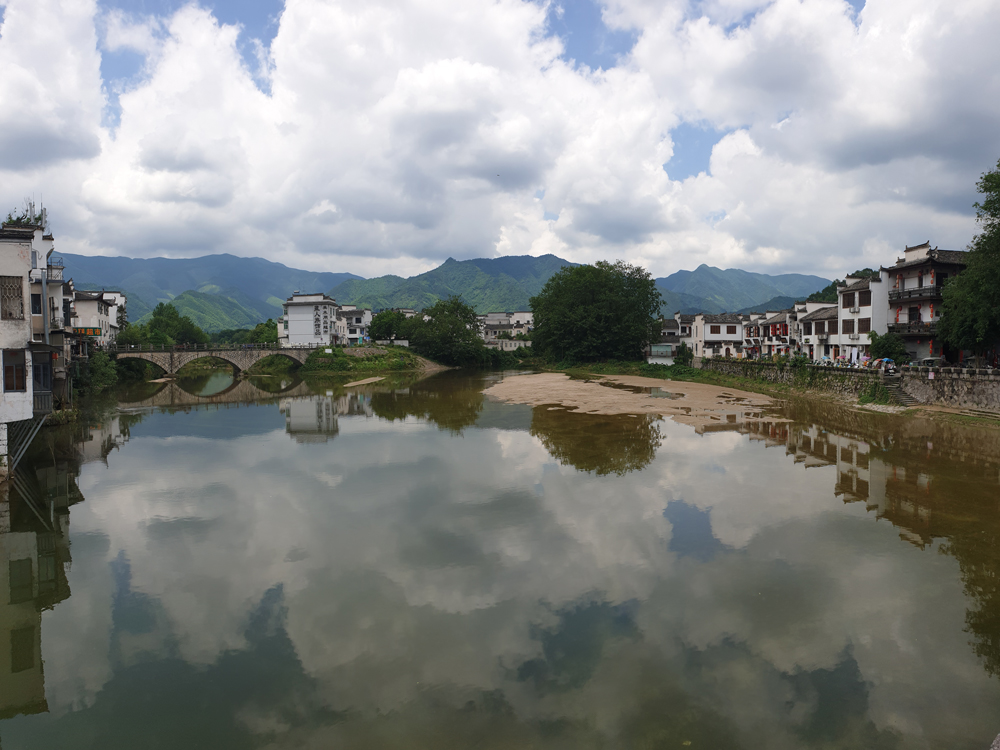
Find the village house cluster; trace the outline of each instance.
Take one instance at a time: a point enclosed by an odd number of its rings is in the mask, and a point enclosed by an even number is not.
[[[116,338],[120,324],[125,318],[126,296],[119,291],[91,291],[76,289],[72,279],[65,279],[63,261],[56,255],[54,237],[47,229],[46,211],[42,209],[37,223],[23,221],[0,224],[0,348],[2,352],[2,398],[0,404],[0,479],[5,478],[55,403],[68,404],[72,399],[72,376],[75,369],[86,366],[94,346],[110,344]],[[33,205],[26,214],[35,217]]]
[[[301,293],[296,291],[283,303],[283,314],[278,319],[278,340],[281,347],[310,347],[338,345],[358,345],[368,340],[368,330],[373,318],[372,309],[360,309],[353,305],[342,305],[323,293]]]
[[[493,348],[505,351],[513,351],[520,348],[531,346],[530,334],[533,329],[534,320],[532,311],[519,311],[515,312],[492,312],[478,316],[480,334],[488,348]]]
[[[673,319],[664,319],[661,340],[650,346],[650,361],[671,362],[679,344],[684,341],[696,357],[766,358],[777,355],[805,357],[814,362],[837,361],[861,362],[869,356],[871,331],[877,334],[896,333],[902,336],[912,361],[937,356],[954,362],[961,353],[948,351],[939,339],[937,329],[941,318],[942,288],[946,280],[965,268],[966,251],[940,250],[925,244],[905,248],[903,256],[890,266],[882,266],[872,278],[849,277],[837,288],[838,302],[798,302],[788,309],[745,314],[675,314]]]

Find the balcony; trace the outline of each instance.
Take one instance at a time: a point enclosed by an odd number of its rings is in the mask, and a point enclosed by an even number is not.
[[[51,391],[45,391],[33,390],[33,415],[37,417],[49,414],[53,411],[53,400]]]
[[[941,298],[941,287],[932,285],[919,288],[900,290],[889,290],[889,300],[911,300]]]
[[[889,332],[905,335],[914,335],[921,334],[925,335],[934,334],[936,330],[936,322],[922,322],[898,323],[889,323],[887,327]]]

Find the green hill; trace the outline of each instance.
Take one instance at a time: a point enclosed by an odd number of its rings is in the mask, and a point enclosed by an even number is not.
[[[185,291],[170,301],[182,316],[188,316],[197,325],[207,332],[215,332],[220,330],[250,328],[262,321],[260,312],[234,298],[220,294],[212,294],[194,291]],[[146,323],[151,315],[151,311],[136,321],[140,323]]]
[[[693,271],[679,271],[665,278],[657,280],[659,286],[667,290],[690,295],[718,305],[723,311],[734,311],[763,303],[776,297],[791,297],[802,299],[828,285],[830,280],[815,276],[797,274],[771,275],[744,271],[740,269],[720,269],[703,264]]]
[[[738,313],[744,313],[774,311],[779,311],[791,308],[796,301],[801,301],[803,298],[799,298],[784,296],[778,296],[759,304],[753,305],[734,311]]]
[[[477,259],[460,261],[450,258],[442,265],[428,272],[406,279],[395,276],[386,276],[373,279],[347,281],[331,289],[328,293],[339,302],[377,309],[395,307],[408,307],[421,310],[450,295],[459,295],[479,312],[528,310],[528,299],[539,292],[549,278],[563,266],[576,265],[552,255],[539,256],[511,256],[493,259]]]
[[[222,254],[183,259],[161,258],[136,259],[125,257],[87,256],[64,253],[65,277],[72,278],[79,288],[121,290],[128,295],[129,320],[139,320],[138,310],[148,311],[159,302],[168,302],[188,291],[231,298],[243,306],[256,311],[256,322],[281,315],[281,303],[294,291],[319,292],[348,280],[362,278],[350,273],[322,273],[295,269],[260,258],[242,258],[227,254]],[[235,308],[222,301],[210,317],[229,315]]]

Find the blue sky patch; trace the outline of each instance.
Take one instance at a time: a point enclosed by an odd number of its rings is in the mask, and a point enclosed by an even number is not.
[[[609,29],[603,22],[601,5],[593,0],[561,0],[550,5],[547,22],[550,34],[561,38],[564,45],[563,58],[567,61],[575,60],[578,65],[583,64],[593,69],[609,69],[617,66],[619,57],[629,53],[637,38],[636,32]]]
[[[701,172],[710,173],[710,159],[713,147],[727,133],[708,127],[703,127],[684,122],[669,133],[674,145],[674,155],[663,167],[672,180],[682,180],[691,176],[695,176]]]

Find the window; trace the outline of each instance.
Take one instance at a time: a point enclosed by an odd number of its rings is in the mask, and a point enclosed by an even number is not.
[[[864,334],[871,332],[871,318],[862,318],[858,320],[858,334]]]
[[[948,277],[948,273],[938,273],[936,277],[936,284],[940,287],[944,285],[944,283]]]
[[[45,362],[33,363],[33,390],[38,391],[51,391],[52,371],[50,362]]]
[[[809,320],[802,323],[803,335],[812,335],[812,324]]]
[[[842,296],[842,307],[846,309],[854,307],[855,295],[853,292],[848,293],[844,293]]]
[[[921,318],[920,315],[920,309],[917,307],[910,307],[908,310],[908,323],[919,323]]]
[[[710,334],[719,334],[720,332],[720,326],[718,325],[711,325],[710,328]]]
[[[838,331],[838,321],[832,320],[828,322],[828,332],[831,334],[836,334]]]
[[[727,328],[727,334],[731,335],[735,335],[737,331],[737,327],[734,325],[728,325]]]
[[[22,350],[3,350],[3,357],[4,383],[4,391],[26,391],[25,354],[23,348]]]
[[[817,335],[825,334],[826,330],[824,321],[817,321],[815,325],[815,331]]]
[[[21,277],[15,276],[0,276],[0,319],[7,320],[24,320],[23,294],[23,281]]]
[[[25,671],[35,666],[34,648],[35,644],[35,627],[28,627],[11,631],[11,672],[15,673]]]
[[[33,293],[30,295],[31,307],[31,315],[42,315],[42,306],[41,295]]]
[[[842,321],[842,333],[849,334],[854,334],[854,319],[846,319]]]
[[[871,291],[869,290],[859,292],[858,297],[858,306],[863,307],[867,306],[871,306]]]
[[[361,324],[362,322],[362,318],[360,317],[356,317],[354,322],[357,324]]]
[[[9,573],[10,603],[15,604],[30,600],[34,597],[33,586],[33,573],[32,562],[30,558],[9,561]]]

